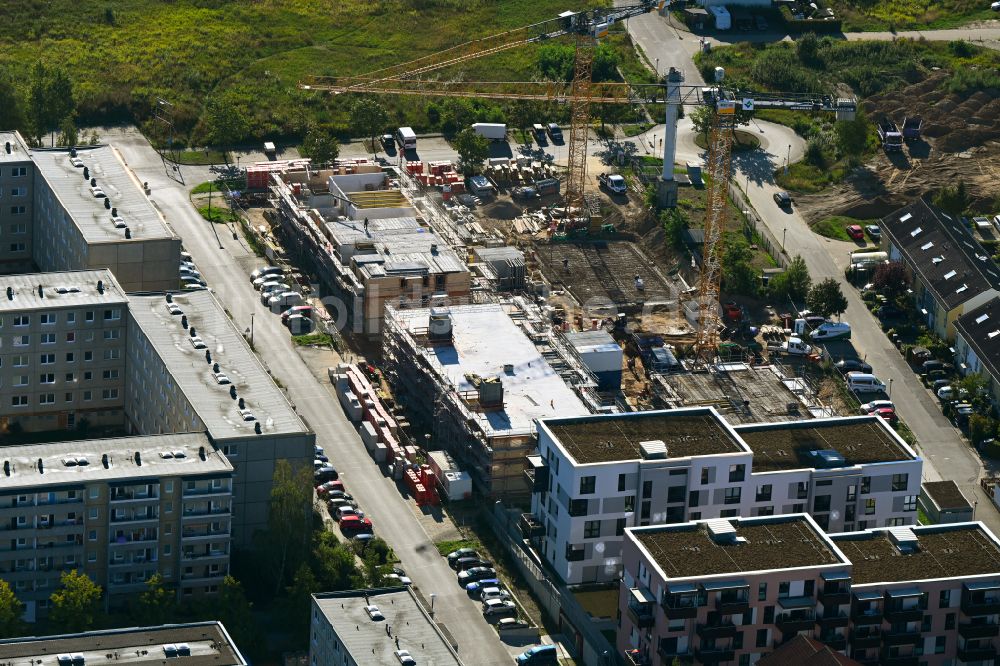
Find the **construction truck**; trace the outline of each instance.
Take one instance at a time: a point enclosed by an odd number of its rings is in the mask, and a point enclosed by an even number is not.
[[[922,120],[920,116],[908,116],[904,118],[902,130],[902,135],[905,140],[915,140],[920,138],[921,134]]]
[[[603,186],[613,193],[618,194],[623,194],[627,192],[627,184],[625,180],[621,175],[615,174],[609,174],[601,173],[598,177],[599,184]]]
[[[896,124],[887,118],[883,117],[878,121],[876,129],[883,149],[887,152],[901,152],[903,144],[902,136]]]

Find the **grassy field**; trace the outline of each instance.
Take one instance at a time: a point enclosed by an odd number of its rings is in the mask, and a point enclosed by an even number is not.
[[[989,9],[989,3],[982,0],[833,0],[830,4],[842,20],[844,31],[878,31],[898,29],[920,30],[956,27],[974,21],[996,18],[996,13]]]
[[[205,220],[215,223],[227,224],[233,222],[237,222],[240,218],[228,208],[220,207],[217,205],[211,207],[211,209],[206,205],[198,207],[198,211]]]
[[[845,241],[853,241],[846,231],[846,227],[850,225],[857,224],[863,227],[874,222],[873,220],[860,220],[844,216],[831,216],[820,221],[812,226],[812,230],[816,233],[828,238]]]
[[[167,3],[156,0],[9,0],[0,4],[0,72],[24,87],[31,65],[38,60],[64,66],[74,81],[81,123],[149,118],[158,95],[174,103],[174,118],[181,140],[199,139],[204,103],[213,98],[250,117],[251,140],[300,136],[308,122],[326,123],[346,131],[349,97],[328,97],[300,92],[295,85],[307,75],[351,75],[410,60],[474,38],[551,18],[567,8],[562,0],[341,0],[333,3],[319,0],[175,0]],[[528,45],[462,66],[461,75],[511,81],[522,80],[534,73],[538,45]],[[390,122],[428,128],[427,98],[390,98]],[[573,5],[574,10],[609,3],[605,0],[581,0]],[[642,69],[634,56],[620,67],[627,73]]]

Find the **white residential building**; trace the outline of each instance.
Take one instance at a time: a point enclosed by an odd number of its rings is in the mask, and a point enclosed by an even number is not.
[[[521,525],[524,535],[568,585],[616,580],[620,574],[622,538],[627,527],[666,524],[721,517],[759,516],[808,512],[823,529],[834,532],[916,523],[922,464],[920,457],[878,417],[849,417],[732,427],[711,407],[538,420],[538,455],[528,457],[532,490],[531,513],[522,515]]]

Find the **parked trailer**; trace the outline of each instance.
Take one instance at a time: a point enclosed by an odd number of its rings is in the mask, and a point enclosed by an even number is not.
[[[907,140],[912,140],[919,139],[921,135],[922,120],[920,116],[907,116],[904,120],[902,131],[903,138]]]
[[[492,141],[502,141],[506,140],[507,134],[507,128],[506,124],[498,123],[474,123],[471,127],[476,134]]]
[[[877,132],[883,148],[887,152],[897,152],[902,151],[902,144],[903,146],[902,136],[896,124],[887,118],[881,118],[877,124]]]

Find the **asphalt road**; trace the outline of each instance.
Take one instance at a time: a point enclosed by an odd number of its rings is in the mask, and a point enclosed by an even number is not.
[[[447,626],[459,642],[459,653],[468,664],[510,665],[512,656],[458,585],[456,578],[391,480],[385,477],[367,453],[357,433],[326,385],[321,385],[293,347],[289,335],[278,318],[261,305],[249,281],[249,272],[256,261],[243,245],[219,227],[223,250],[211,229],[189,203],[188,189],[207,178],[207,169],[182,167],[188,185],[184,186],[167,177],[159,157],[136,129],[108,133],[104,138],[115,145],[141,180],[150,182],[151,198],[183,241],[205,279],[239,327],[248,327],[254,314],[254,345],[264,362],[285,387],[292,404],[317,435],[317,441],[340,472],[346,486],[374,524],[376,533],[390,543],[408,574],[426,598],[434,592],[436,619]]]

